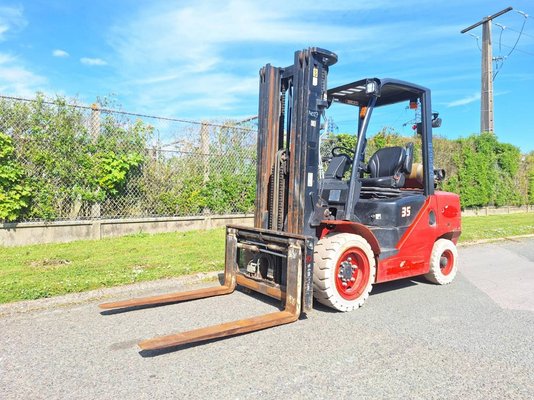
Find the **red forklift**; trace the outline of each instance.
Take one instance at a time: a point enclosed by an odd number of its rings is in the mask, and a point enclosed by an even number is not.
[[[139,344],[142,350],[161,350],[254,331],[293,322],[312,310],[313,299],[338,311],[350,311],[362,306],[375,284],[422,275],[431,282],[442,285],[452,282],[457,272],[457,255],[456,244],[461,232],[460,204],[458,195],[436,190],[437,181],[445,176],[442,170],[433,170],[432,128],[439,125],[439,117],[432,113],[430,89],[395,79],[366,78],[330,89],[326,85],[329,68],[337,62],[337,55],[318,47],[295,52],[293,64],[283,68],[267,65],[260,70],[260,84],[257,150],[257,184],[254,227],[227,225],[224,282],[222,286],[103,304],[102,309],[125,311],[232,293],[239,286],[281,300],[281,310],[268,314],[146,340]],[[421,109],[416,125],[421,150],[420,163],[414,163],[414,144],[381,148],[366,160],[365,153],[367,131],[374,110],[388,105],[403,104]],[[326,171],[321,175],[320,132],[325,110],[336,104],[354,108],[358,128],[355,148],[334,147]]]

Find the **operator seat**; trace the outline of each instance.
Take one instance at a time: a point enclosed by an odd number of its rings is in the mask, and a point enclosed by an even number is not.
[[[410,173],[413,161],[413,143],[409,143],[404,147],[397,146],[395,147],[389,147],[380,149],[373,154],[369,160],[366,171],[370,174],[370,178],[361,178],[362,187],[398,188],[402,188],[405,182],[405,177],[404,173]]]

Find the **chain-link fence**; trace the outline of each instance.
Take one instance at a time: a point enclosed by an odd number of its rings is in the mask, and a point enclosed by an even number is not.
[[[40,96],[33,100],[4,96],[0,96],[0,221],[72,220],[83,219],[247,213],[253,211],[255,192],[256,158],[256,121],[254,117],[242,121],[202,122],[150,116],[107,109],[99,105],[87,106],[69,103],[60,98],[50,100]]]

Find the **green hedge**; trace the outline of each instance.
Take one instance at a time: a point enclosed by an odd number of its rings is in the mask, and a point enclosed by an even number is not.
[[[462,207],[480,207],[488,205],[496,206],[534,204],[534,151],[527,155],[522,155],[518,147],[509,144],[499,142],[496,136],[491,133],[482,133],[459,139],[453,140],[446,139],[438,136],[434,137],[434,160],[435,168],[442,168],[446,170],[447,178],[441,185],[442,189],[460,194]],[[366,159],[380,148],[390,146],[403,146],[408,142],[413,142],[415,146],[415,161],[419,162],[421,157],[421,145],[420,138],[416,135],[412,137],[403,137],[394,132],[383,130],[368,139],[366,150]],[[329,135],[323,146],[324,155],[334,146],[355,147],[355,136],[347,134]]]
[[[9,164],[2,160],[2,169],[16,167],[17,172],[11,172],[17,181],[29,186],[32,190],[20,189],[6,193],[8,198],[0,201],[0,208],[5,209],[7,204],[18,202],[20,206],[14,207],[9,215],[0,214],[1,220],[40,219],[50,220],[68,217],[77,218],[81,208],[122,195],[127,182],[134,171],[139,169],[146,157],[145,144],[151,129],[140,121],[127,125],[110,115],[100,118],[97,132],[87,127],[87,110],[68,104],[64,98],[58,97],[51,102],[40,95],[34,101],[23,102],[1,99],[0,104],[0,132],[4,132],[0,151],[8,152]]]
[[[52,101],[38,95],[36,101],[16,101],[0,98],[0,221],[47,220],[90,217],[93,204],[98,204],[104,217],[114,216],[187,215],[253,212],[256,183],[256,144],[241,129],[231,122],[211,128],[208,146],[200,144],[200,131],[192,131],[189,151],[169,155],[156,154],[148,147],[154,128],[140,120],[130,121],[120,114],[102,113],[96,131],[86,124],[92,110],[73,106],[60,96]],[[486,133],[455,140],[434,137],[434,159],[436,168],[445,168],[448,177],[439,187],[460,194],[462,207],[471,207],[534,204],[534,152],[524,156],[516,146],[499,142],[494,134]],[[416,161],[420,161],[421,146],[419,136],[403,137],[387,128],[368,139],[366,159],[379,148],[415,142]],[[336,134],[323,139],[322,150],[325,155],[335,146],[355,147],[355,136],[346,134]]]

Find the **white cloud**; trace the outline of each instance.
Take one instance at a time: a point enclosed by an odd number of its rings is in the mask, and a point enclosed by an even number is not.
[[[11,30],[16,31],[23,29],[27,24],[27,22],[23,16],[23,11],[22,7],[16,7],[0,6],[0,41],[6,40],[6,33]]]
[[[33,97],[36,91],[46,91],[48,82],[46,78],[33,72],[27,67],[23,61],[16,56],[6,53],[0,53],[0,93],[29,97]],[[16,33],[23,29],[27,26],[27,22],[23,15],[23,7],[18,7],[0,6],[0,41],[7,40],[10,32]]]
[[[132,107],[156,113],[194,117],[196,112],[205,115],[230,115],[234,112],[256,113],[259,68],[268,62],[278,66],[291,64],[293,50],[314,45],[324,47],[335,52],[341,49],[339,64],[344,63],[329,80],[331,84],[376,74],[391,74],[402,79],[414,74],[420,81],[422,68],[430,80],[437,75],[425,65],[430,65],[429,58],[438,58],[448,54],[457,59],[459,53],[469,50],[472,43],[465,41],[458,33],[462,26],[451,24],[435,26],[426,24],[406,9],[418,1],[376,0],[372,2],[339,1],[334,3],[322,2],[271,0],[269,8],[258,2],[235,0],[215,3],[208,0],[183,0],[179,6],[165,2],[155,2],[116,24],[108,33],[108,43],[115,52],[113,65],[119,66],[113,79],[113,90],[133,100]],[[394,9],[399,15],[398,22],[386,22],[379,15],[385,9]],[[414,34],[414,26],[425,35]],[[444,77],[449,72],[447,64],[444,68]],[[421,9],[433,7],[419,4]]]
[[[166,3],[143,8],[138,14],[112,28],[109,33],[109,43],[117,53],[114,65],[120,65],[118,81],[126,82],[122,88],[113,88],[138,101],[138,107],[153,107],[158,114],[167,108],[173,115],[195,112],[228,114],[246,105],[251,112],[255,112],[255,103],[250,100],[257,98],[259,68],[267,62],[277,65],[285,65],[291,63],[293,50],[315,44],[334,49],[337,45],[353,42],[358,43],[360,63],[365,51],[380,52],[376,43],[376,37],[392,36],[397,37],[401,24],[389,24],[366,26],[359,24],[342,25],[319,17],[331,6],[326,4],[303,2],[290,5],[280,0],[272,0],[274,4],[267,8],[260,3],[238,0],[213,5],[210,1],[183,2],[181,7],[170,6]],[[364,6],[347,2],[337,11],[354,11],[384,6],[384,1],[379,1],[371,6],[367,1]],[[278,47],[292,48],[282,53]],[[305,9],[309,18],[301,18]],[[253,50],[255,54],[248,54],[247,49]],[[267,48],[265,52],[259,52],[260,48]],[[387,1],[394,6],[398,3]]]
[[[69,57],[69,53],[63,50],[59,49],[56,49],[52,51],[52,56],[62,58]]]
[[[469,104],[477,101],[480,100],[481,96],[480,92],[476,92],[471,95],[451,102],[447,104],[447,107],[455,107]]]
[[[82,57],[80,60],[81,63],[85,65],[94,66],[103,66],[107,65],[107,62],[105,60],[98,58],[94,58]]]
[[[0,65],[4,65],[12,62],[15,61],[15,57],[12,56],[8,54],[2,53],[0,53]]]
[[[224,59],[220,57],[224,45],[239,43],[257,44],[261,46],[265,43],[309,43],[319,41],[326,43],[335,43],[351,41],[357,38],[362,42],[380,32],[383,27],[344,27],[332,23],[328,24],[321,21],[305,22],[294,19],[295,15],[282,8],[283,12],[276,12],[277,7],[266,8],[261,4],[240,0],[222,4],[215,8],[211,2],[197,2],[189,6],[147,10],[126,24],[115,27],[112,32],[111,43],[117,50],[121,58],[132,64],[144,63],[148,59],[152,61],[181,61],[202,70],[211,70]]]
[[[7,54],[0,53],[0,93],[5,93],[28,97],[33,97],[36,91],[43,91],[47,85],[47,80],[45,77],[35,74],[24,66],[17,58]]]

